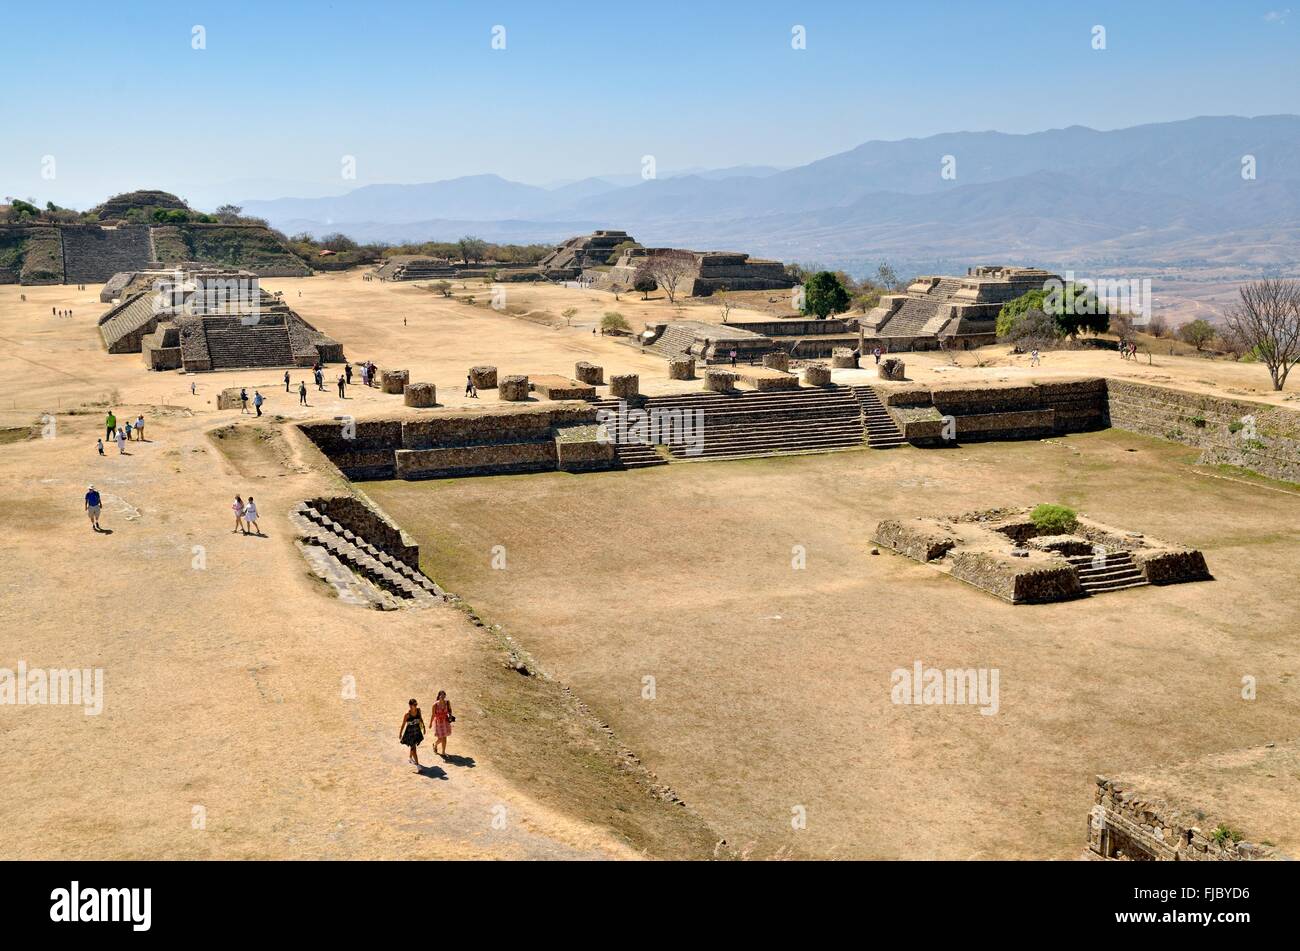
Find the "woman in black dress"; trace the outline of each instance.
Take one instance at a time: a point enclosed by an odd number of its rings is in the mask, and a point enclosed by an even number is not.
[[[409,759],[414,765],[419,766],[417,747],[423,740],[426,730],[426,726],[416,700],[412,698],[408,701],[409,707],[402,720],[399,730],[399,738],[401,743],[408,746],[410,752]]]

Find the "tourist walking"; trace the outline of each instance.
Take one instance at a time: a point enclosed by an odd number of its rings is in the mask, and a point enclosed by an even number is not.
[[[249,534],[249,529],[252,529],[252,533],[261,536],[260,526],[258,524],[258,512],[253,498],[251,494],[244,507],[243,516],[245,527],[245,534]]]
[[[264,401],[264,397],[260,393],[260,391],[255,390],[253,402],[256,414],[259,418],[262,414],[261,407]]]
[[[1031,350],[1031,355],[1030,366],[1037,366],[1041,365],[1039,350],[1035,348]]]
[[[473,398],[478,398],[476,387],[474,383],[472,375],[467,375],[465,394],[466,397]]]
[[[437,695],[432,714],[435,737],[434,751],[445,759],[447,739],[451,732],[451,725],[455,720],[450,702],[446,699],[446,691],[440,690]],[[438,748],[440,743],[442,748],[440,754]]]
[[[106,438],[110,441],[114,439],[117,427],[117,420],[115,415],[110,408],[105,420],[106,432]]]
[[[353,369],[350,362],[345,362],[344,372],[347,384],[351,386],[352,380]]]
[[[132,422],[128,419],[123,427],[126,440],[129,442],[132,438],[132,433],[133,427]]]
[[[125,435],[122,429],[120,427],[116,433],[114,438],[118,448],[120,455],[125,455]]]
[[[340,374],[337,381],[338,394],[340,398],[346,398],[345,393],[345,378],[343,374]]]
[[[323,377],[323,371],[318,366],[314,373],[316,383],[318,391],[324,392]]]
[[[737,359],[737,352],[733,347],[729,352],[731,366],[735,367]]]
[[[399,726],[399,741],[409,748],[409,761],[418,767],[419,763],[417,749],[424,738],[426,730],[426,725],[416,700],[413,698],[408,701],[408,710],[404,715]]]
[[[135,432],[139,441],[145,441],[144,433],[145,421],[142,414],[138,414],[135,424]]]
[[[246,532],[244,522],[245,504],[241,496],[236,495],[234,502],[231,507],[234,514],[235,524],[232,533],[238,533],[242,530]]]
[[[286,370],[283,377],[285,388],[286,393],[290,392],[290,374],[288,370]]]
[[[104,456],[105,454],[104,446],[102,438],[97,439],[97,451],[99,456]]]
[[[196,383],[192,381],[190,385],[190,390],[192,395],[196,395]]]
[[[245,388],[241,388],[239,398],[241,405],[241,413],[248,414],[248,403],[249,401],[247,392]]]
[[[308,405],[307,400],[307,389],[304,381],[300,381],[299,389],[300,405]]]
[[[882,349],[878,346],[872,350],[875,364],[878,366],[882,355]]]
[[[84,498],[85,504],[85,510],[92,525],[92,530],[96,532],[102,531],[99,524],[102,503],[100,495],[92,483],[88,488]]]

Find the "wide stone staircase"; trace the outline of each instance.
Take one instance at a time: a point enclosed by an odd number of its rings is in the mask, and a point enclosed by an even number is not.
[[[142,270],[153,260],[153,249],[148,226],[128,226],[112,229],[89,226],[71,226],[60,229],[64,269],[64,281],[70,284],[107,282],[116,272]]]
[[[934,305],[930,301],[910,298],[904,302],[890,319],[885,323],[880,332],[883,337],[911,337],[920,335],[926,324],[935,313]]]
[[[617,468],[626,469],[643,468],[667,464],[667,460],[660,455],[653,445],[624,442],[615,442],[614,447],[618,463]],[[603,409],[615,413],[619,411],[620,401],[615,399],[603,399],[592,402],[598,412]]]
[[[1075,567],[1083,590],[1090,595],[1099,594],[1147,585],[1139,567],[1135,564],[1130,553],[1122,551],[1107,551],[1104,556],[1092,555],[1067,556],[1067,560]]]
[[[670,325],[648,348],[666,359],[671,359],[679,357],[688,352],[696,340],[693,331],[683,327]]]
[[[869,447],[877,449],[889,449],[905,444],[906,440],[874,389],[868,385],[855,385],[850,388],[861,407]]]
[[[667,411],[702,412],[693,440],[679,430],[672,432],[665,443],[675,460],[725,459],[824,452],[862,447],[866,439],[860,405],[848,387],[822,387],[777,392],[750,391],[728,394],[707,392],[646,398],[646,409],[663,413]]]
[[[290,521],[299,534],[304,550],[317,573],[337,589],[342,599],[386,610],[408,606],[426,606],[442,599],[445,593],[427,576],[358,536],[307,503],[298,503],[290,512]]]
[[[213,370],[249,367],[289,367],[295,365],[288,329],[283,320],[245,325],[237,318],[226,319],[208,318],[203,321],[203,325]]]

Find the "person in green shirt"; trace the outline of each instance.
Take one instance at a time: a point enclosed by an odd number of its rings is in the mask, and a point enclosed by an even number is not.
[[[114,438],[117,426],[117,420],[112,410],[110,410],[107,415],[105,422],[106,430],[106,437],[111,440]]]

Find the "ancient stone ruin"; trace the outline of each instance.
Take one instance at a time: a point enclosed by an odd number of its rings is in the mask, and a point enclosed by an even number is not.
[[[1118,861],[1240,861],[1293,859],[1299,845],[1294,810],[1276,809],[1276,802],[1295,803],[1300,791],[1300,743],[1290,740],[1208,754],[1189,761],[1138,770],[1125,770],[1123,777],[1097,775],[1092,806],[1087,817],[1086,859]]]
[[[604,266],[612,263],[610,259],[616,248],[625,243],[635,243],[633,238],[625,231],[615,230],[598,230],[588,235],[572,237],[556,247],[539,261],[538,268],[549,277],[575,279],[586,269]]]
[[[308,366],[345,359],[341,345],[312,326],[277,297],[261,289],[257,274],[225,268],[145,272],[150,289],[132,293],[99,317],[98,328],[109,353],[141,353],[149,369],[221,370],[248,367]],[[143,278],[138,275],[126,284],[139,283]]]
[[[970,268],[964,277],[931,276],[918,278],[902,293],[883,295],[879,304],[859,321],[859,347],[863,352],[878,345],[887,350],[967,349],[996,342],[995,322],[1002,305],[1059,277],[1045,270],[1018,267],[982,266]]]
[[[1050,602],[1101,594],[1148,585],[1161,585],[1212,579],[1203,556],[1199,551],[1131,532],[1124,532],[1078,515],[1073,528],[1064,534],[1047,534],[1034,523],[1028,508],[970,513],[955,517],[881,521],[872,539],[878,544],[938,569],[1013,604]]]
[[[688,269],[677,289],[682,296],[707,297],[720,290],[741,291],[766,290],[785,290],[794,286],[796,282],[786,274],[783,262],[752,258],[746,253],[722,251],[696,251],[666,248],[637,248],[625,249],[610,268],[597,270],[589,269],[583,273],[601,287],[621,286],[628,289],[633,288],[638,271],[652,255],[669,254],[682,258]]]

